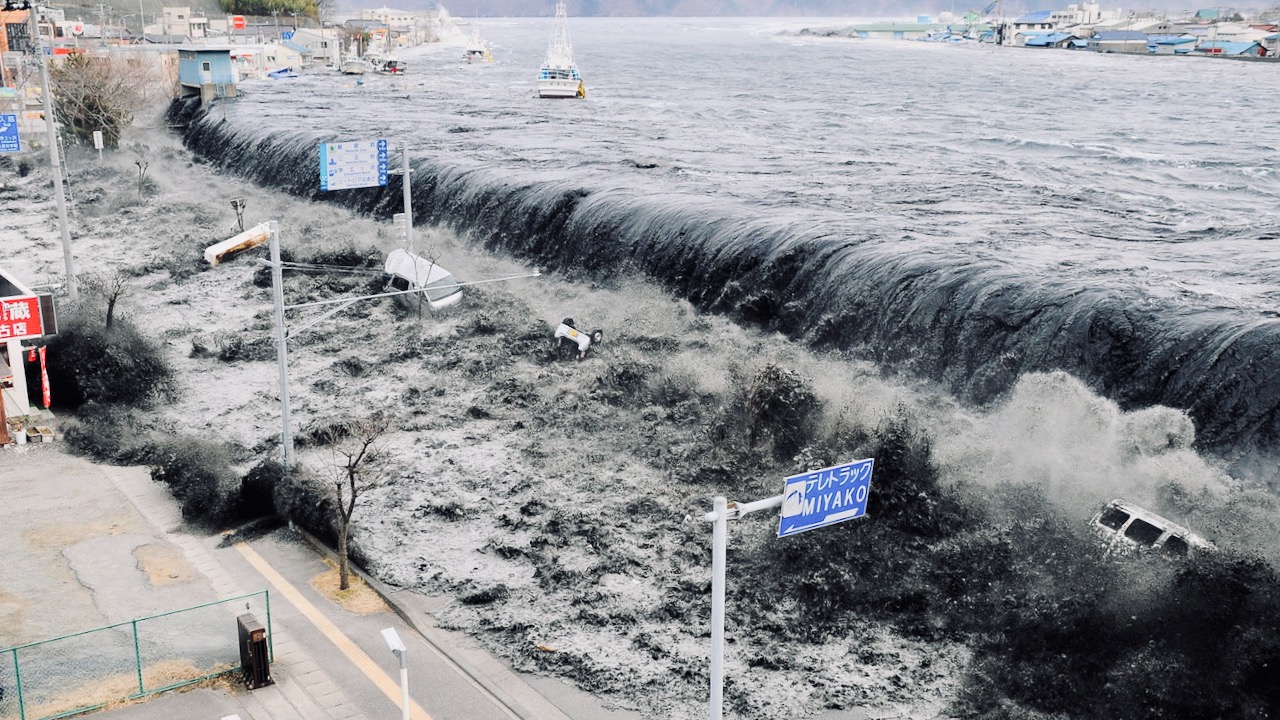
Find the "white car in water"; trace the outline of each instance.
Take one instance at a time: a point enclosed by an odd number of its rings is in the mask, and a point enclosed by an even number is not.
[[[557,355],[562,359],[568,359],[574,357],[579,360],[584,359],[593,345],[597,345],[603,341],[603,329],[591,329],[589,332],[577,329],[572,318],[564,318],[553,334],[553,338],[557,343],[556,347]]]
[[[462,287],[449,271],[430,260],[402,249],[397,249],[388,254],[384,268],[384,276],[388,290],[403,292],[395,298],[408,309],[417,309],[424,301],[431,311],[437,311],[458,303],[462,298]]]
[[[1215,550],[1215,546],[1208,540],[1185,527],[1132,503],[1115,498],[1091,519],[1091,526],[1107,543],[1109,552],[1124,554],[1137,550],[1156,550],[1168,556],[1185,557],[1193,552]]]

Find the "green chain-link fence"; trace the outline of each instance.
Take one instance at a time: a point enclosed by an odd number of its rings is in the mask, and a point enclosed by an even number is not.
[[[0,720],[51,720],[194,683],[240,668],[240,651],[236,617],[247,612],[264,620],[269,644],[271,639],[269,594],[263,591],[0,650]]]

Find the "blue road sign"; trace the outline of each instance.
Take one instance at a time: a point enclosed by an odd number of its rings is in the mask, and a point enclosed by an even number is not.
[[[371,141],[361,141],[320,144],[319,151],[320,190],[325,191],[388,185],[389,172],[389,155],[387,139],[379,139]]]
[[[866,459],[788,477],[784,481],[783,500],[778,536],[784,537],[808,530],[833,524],[865,515],[874,459]]]
[[[21,147],[18,128],[18,116],[15,114],[0,114],[0,153],[15,153],[21,151]]]
[[[292,40],[294,35],[294,31],[283,31],[281,34],[281,40],[286,41]]]

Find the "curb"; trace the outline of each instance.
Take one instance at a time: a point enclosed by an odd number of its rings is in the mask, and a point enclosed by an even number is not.
[[[405,607],[391,596],[395,593],[389,587],[368,574],[354,562],[349,562],[350,570],[379,595],[396,614],[424,639],[426,643],[459,672],[488,694],[512,715],[520,720],[538,720],[507,692],[478,670],[440,637],[437,629],[425,624],[422,618],[414,617],[419,613]],[[301,527],[291,523],[293,532],[307,543],[317,553],[337,563],[337,553]]]

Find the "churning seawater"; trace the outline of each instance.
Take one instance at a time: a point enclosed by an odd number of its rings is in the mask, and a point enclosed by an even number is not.
[[[1127,409],[1162,404],[1190,413],[1201,449],[1258,468],[1280,442],[1280,128],[1273,120],[1280,64],[812,37],[788,31],[841,26],[832,20],[570,18],[570,32],[589,95],[582,101],[538,100],[533,81],[551,32],[550,18],[479,20],[496,62],[467,66],[459,44],[439,44],[401,54],[410,64],[405,77],[308,74],[294,80],[246,82],[242,98],[210,106],[186,131],[189,146],[220,165],[307,197],[319,197],[316,143],[381,137],[409,143],[414,167],[414,211],[419,223],[445,224],[481,244],[581,278],[641,271],[699,307],[939,383],[961,398],[981,403],[998,398],[1027,373],[1062,368]],[[385,190],[342,191],[324,196],[379,215],[401,210],[396,180]]]

